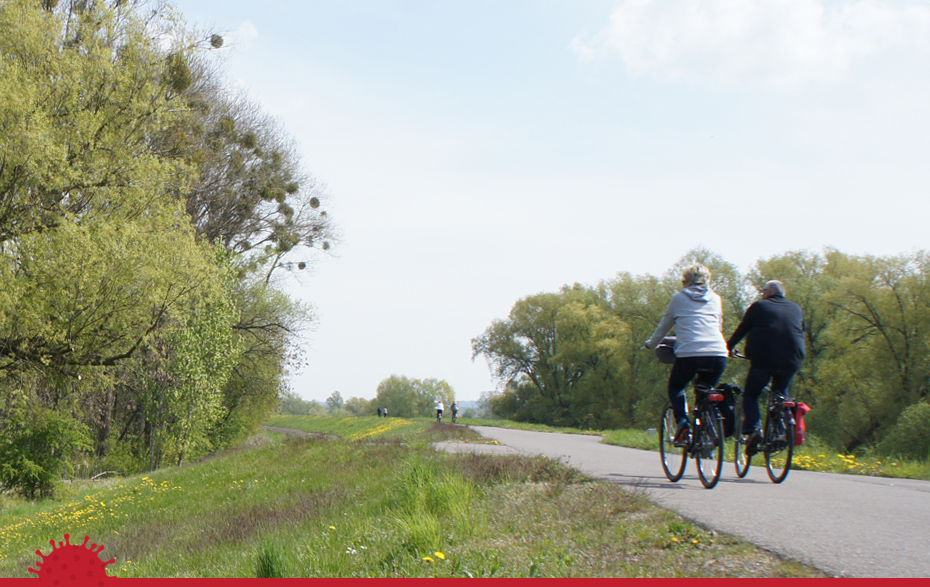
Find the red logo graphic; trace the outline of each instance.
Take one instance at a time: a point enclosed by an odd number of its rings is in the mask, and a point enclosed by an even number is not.
[[[47,556],[43,555],[38,549],[35,553],[43,559],[35,565],[40,569],[28,568],[29,572],[37,574],[43,586],[62,587],[102,587],[108,582],[105,566],[115,562],[115,557],[103,563],[98,555],[104,549],[103,545],[92,544],[87,548],[89,537],[85,536],[83,545],[69,544],[69,534],[64,534],[65,542],[59,542],[57,547],[54,540],[49,540],[54,550]]]

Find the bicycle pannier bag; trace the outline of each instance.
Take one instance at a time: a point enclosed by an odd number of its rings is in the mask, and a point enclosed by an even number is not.
[[[807,405],[801,402],[796,402],[794,409],[795,425],[795,437],[794,442],[795,446],[801,446],[804,442],[806,438],[806,429],[803,416],[810,411],[811,408]]]
[[[716,388],[724,395],[724,401],[717,405],[720,410],[723,417],[724,436],[728,438],[732,436],[734,432],[736,421],[736,396],[742,393],[742,390],[737,386],[729,384],[721,384]]]

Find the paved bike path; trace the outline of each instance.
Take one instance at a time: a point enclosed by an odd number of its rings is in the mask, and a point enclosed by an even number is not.
[[[488,427],[472,427],[475,431],[506,446],[460,445],[458,450],[513,451],[530,455],[542,455],[562,462],[590,476],[643,492],[656,504],[678,512],[705,527],[736,536],[778,554],[815,566],[828,574],[845,577],[930,577],[930,482],[822,473],[792,470],[783,484],[769,482],[762,457],[755,457],[747,478],[737,479],[732,463],[726,462],[719,484],[712,490],[704,489],[697,477],[693,460],[689,460],[685,476],[677,483],[670,483],[663,474],[658,453],[601,444],[598,436],[534,432]]]

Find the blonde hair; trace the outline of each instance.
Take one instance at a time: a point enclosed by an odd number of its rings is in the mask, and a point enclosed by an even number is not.
[[[711,282],[712,273],[707,267],[699,263],[695,263],[685,268],[682,274],[682,282],[685,287],[693,285],[703,285],[709,287]]]

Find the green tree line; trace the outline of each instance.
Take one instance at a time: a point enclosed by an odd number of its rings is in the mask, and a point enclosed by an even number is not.
[[[224,39],[190,29],[169,5],[129,0],[3,0],[0,4],[0,283],[0,486],[34,497],[51,494],[56,479],[75,471],[86,476],[110,470],[126,473],[179,463],[215,451],[248,434],[275,408],[294,338],[311,318],[309,310],[285,295],[275,283],[282,272],[304,268],[315,252],[327,250],[334,230],[322,206],[325,187],[304,171],[287,135],[252,102],[228,88],[214,59]]]
[[[668,369],[648,351],[640,350],[662,316],[672,294],[680,288],[681,268],[693,262],[705,263],[714,274],[713,287],[724,301],[724,335],[730,335],[767,280],[777,279],[786,283],[789,299],[801,305],[806,323],[806,359],[792,386],[792,395],[814,408],[805,419],[810,432],[835,447],[849,452],[866,448],[918,458],[930,457],[930,253],[923,251],[891,256],[851,255],[834,249],[788,252],[759,260],[745,273],[712,251],[692,250],[662,276],[621,274],[592,286],[576,284],[552,293],[541,293],[518,300],[506,319],[496,320],[472,342],[474,355],[485,357],[500,389],[486,399],[497,416],[546,424],[602,429],[655,427],[666,399]],[[741,385],[748,367],[743,360],[731,359],[723,379]]]
[[[442,401],[448,411],[455,398],[455,392],[452,386],[444,380],[432,378],[417,379],[395,374],[383,380],[378,384],[375,397],[370,400],[358,397],[351,397],[345,400],[339,391],[335,391],[322,403],[307,401],[302,399],[290,390],[284,391],[278,410],[280,414],[295,415],[320,416],[324,415],[353,417],[378,415],[378,408],[386,410],[389,417],[417,418],[435,416],[435,406],[438,401]]]

